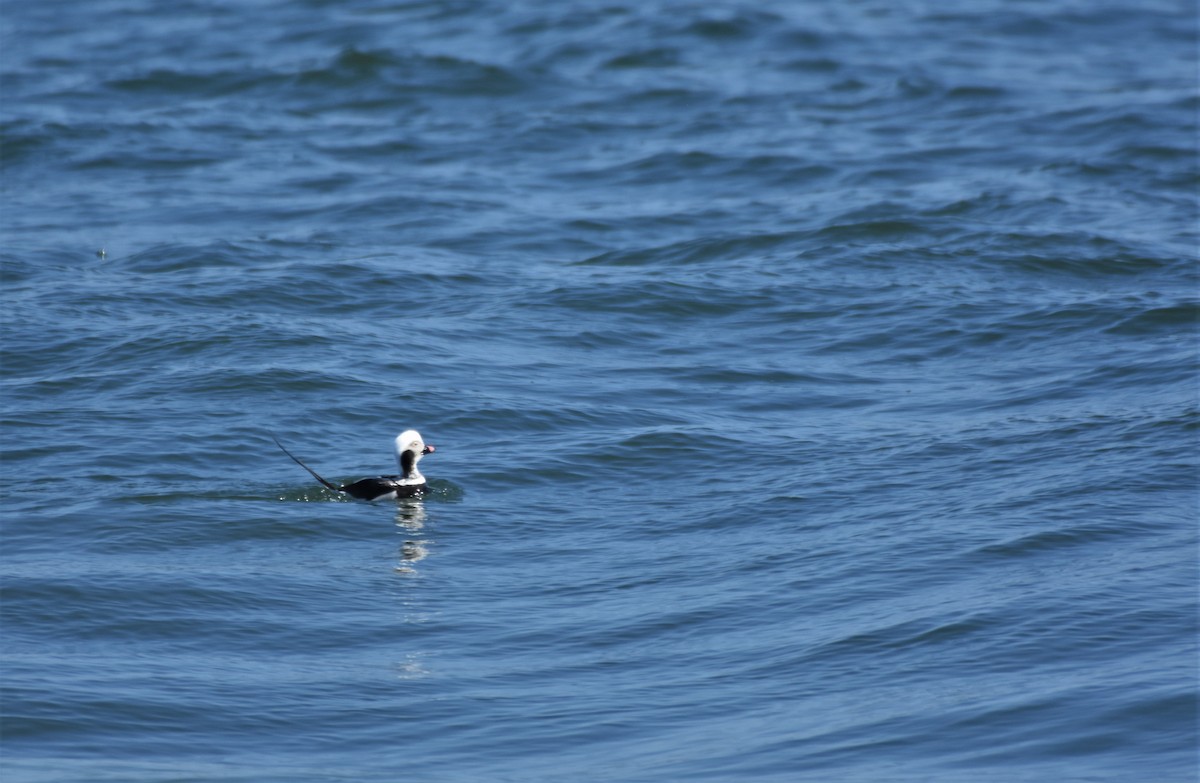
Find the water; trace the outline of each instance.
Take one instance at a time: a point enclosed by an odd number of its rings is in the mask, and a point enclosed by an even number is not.
[[[1197,17],[1183,2],[758,3],[280,2],[167,4],[104,0],[2,7],[4,595],[2,761],[4,781],[1193,781],[1197,773]],[[271,432],[325,476],[343,481],[393,470],[391,438],[413,426],[439,449],[422,463],[431,491],[417,503],[352,503],[323,490],[273,446]]]

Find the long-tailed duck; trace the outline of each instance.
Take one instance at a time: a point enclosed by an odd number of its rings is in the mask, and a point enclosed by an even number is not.
[[[276,438],[272,437],[283,452],[307,471],[328,489],[348,494],[355,498],[371,501],[404,498],[420,495],[426,488],[426,480],[416,467],[422,456],[436,451],[434,446],[425,444],[417,430],[407,430],[395,438],[395,452],[402,474],[364,478],[349,484],[337,486],[323,478],[287,450]]]

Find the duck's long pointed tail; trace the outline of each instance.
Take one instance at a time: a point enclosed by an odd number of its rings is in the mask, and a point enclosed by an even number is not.
[[[319,482],[327,488],[336,492],[341,491],[339,487],[336,486],[322,477],[306,465],[283,446],[272,433],[271,437],[279,448],[291,459],[307,471]]]

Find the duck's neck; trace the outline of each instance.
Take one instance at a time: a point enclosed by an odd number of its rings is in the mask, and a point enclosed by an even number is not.
[[[399,454],[398,459],[402,477],[405,479],[420,478],[421,476],[417,468],[418,455],[411,450],[404,450]]]

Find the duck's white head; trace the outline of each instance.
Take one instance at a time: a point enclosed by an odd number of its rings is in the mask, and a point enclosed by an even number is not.
[[[395,450],[402,477],[406,479],[418,479],[422,478],[417,465],[423,455],[434,452],[435,448],[431,445],[425,444],[420,434],[414,430],[408,430],[395,437]]]

